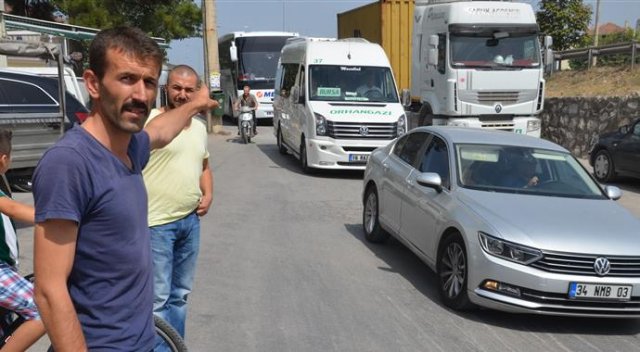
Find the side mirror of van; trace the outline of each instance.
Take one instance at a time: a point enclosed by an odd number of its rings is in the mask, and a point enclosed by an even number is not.
[[[230,58],[232,62],[236,62],[238,61],[237,48],[234,42],[232,42],[229,51],[230,49]]]
[[[552,37],[547,35],[547,36],[544,37],[544,47],[548,49],[550,49],[551,48],[553,44],[553,40]]]
[[[411,94],[409,90],[407,89],[402,89],[401,94],[401,102],[403,106],[408,108],[411,104]]]
[[[548,66],[553,64],[554,62],[554,57],[553,50],[549,48],[546,48],[544,51],[544,62],[545,66]]]
[[[300,97],[299,96],[299,87],[295,86],[291,87],[291,88],[289,97],[290,96],[294,102],[298,102]]]

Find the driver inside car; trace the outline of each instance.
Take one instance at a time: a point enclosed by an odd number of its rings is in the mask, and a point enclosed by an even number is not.
[[[382,95],[383,94],[381,89],[375,84],[375,76],[373,75],[367,75],[366,78],[366,83],[362,85],[356,90],[359,96],[365,96],[369,94],[371,94],[372,91]]]

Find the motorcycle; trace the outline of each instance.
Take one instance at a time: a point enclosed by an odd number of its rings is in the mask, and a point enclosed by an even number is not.
[[[240,109],[240,113],[238,117],[239,121],[239,125],[241,138],[245,144],[250,143],[253,136],[254,138],[253,131],[254,127],[253,126],[253,117],[252,108],[248,106],[242,106]]]

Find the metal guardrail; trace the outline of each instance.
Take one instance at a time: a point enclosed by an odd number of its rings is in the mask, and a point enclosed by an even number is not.
[[[554,62],[570,59],[587,59],[588,68],[592,66],[593,58],[600,56],[619,54],[629,54],[631,57],[631,67],[633,70],[637,55],[640,51],[640,44],[636,41],[630,41],[632,42],[621,43],[592,47],[581,48],[555,52],[553,54]]]

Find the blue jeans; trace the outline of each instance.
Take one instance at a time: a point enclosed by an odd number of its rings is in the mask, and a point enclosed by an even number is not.
[[[192,287],[199,247],[200,229],[200,221],[198,215],[194,212],[179,220],[163,225],[154,226],[150,228],[154,278],[154,313],[165,320],[184,338],[185,332],[185,325],[187,309],[187,299]]]

